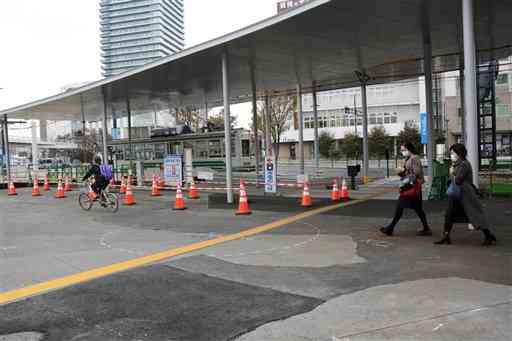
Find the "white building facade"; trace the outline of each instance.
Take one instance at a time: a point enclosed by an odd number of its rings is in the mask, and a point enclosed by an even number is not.
[[[419,126],[420,112],[425,109],[424,83],[420,78],[380,85],[367,86],[368,120],[368,131],[375,127],[382,126],[390,136],[397,137],[406,124]],[[319,133],[328,132],[337,140],[341,140],[348,134],[356,134],[362,138],[362,122],[361,89],[359,87],[317,93],[318,117]],[[304,124],[304,141],[305,159],[313,158],[314,127],[313,100],[312,94],[306,94],[302,96]],[[290,129],[283,134],[281,141],[280,157],[287,159],[295,159],[294,150],[298,150],[298,125],[295,117],[289,121]],[[354,106],[357,111],[357,126],[354,114]]]

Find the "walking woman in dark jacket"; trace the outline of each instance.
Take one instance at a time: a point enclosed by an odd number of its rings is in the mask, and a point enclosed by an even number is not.
[[[483,232],[485,238],[483,244],[485,246],[489,246],[496,243],[496,238],[489,229],[489,223],[483,207],[478,197],[477,189],[473,184],[473,176],[471,164],[466,158],[468,152],[463,144],[454,144],[450,149],[452,162],[451,175],[451,181],[459,188],[453,188],[448,191],[448,207],[445,214],[444,233],[443,239],[435,243],[439,245],[446,244],[451,244],[450,234],[454,223],[470,223]]]
[[[406,158],[405,167],[400,170],[398,174],[401,178],[402,183],[394,217],[391,223],[387,226],[380,229],[382,233],[390,236],[393,234],[395,226],[402,217],[404,209],[413,209],[421,220],[423,228],[417,231],[417,235],[422,236],[431,236],[432,232],[428,225],[426,215],[423,209],[422,186],[424,180],[423,167],[420,159],[412,143],[408,142],[400,146],[402,155]]]

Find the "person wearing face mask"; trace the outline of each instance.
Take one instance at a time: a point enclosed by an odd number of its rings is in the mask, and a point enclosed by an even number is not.
[[[400,150],[406,161],[404,168],[398,170],[398,174],[401,178],[400,195],[398,199],[394,217],[390,224],[379,229],[382,233],[389,236],[393,235],[394,229],[396,225],[402,217],[404,209],[413,209],[421,220],[423,227],[417,231],[417,236],[431,236],[432,232],[429,227],[425,213],[423,209],[422,188],[422,184],[424,181],[423,167],[420,159],[412,143],[408,142],[401,145]]]
[[[435,243],[439,245],[446,244],[451,244],[450,234],[454,223],[469,223],[484,233],[484,239],[483,246],[489,246],[496,243],[496,238],[489,228],[489,223],[483,207],[479,199],[477,190],[473,183],[473,176],[471,164],[466,158],[468,152],[463,144],[454,144],[450,149],[452,165],[450,169],[451,179],[451,183],[448,192],[448,207],[445,213],[444,233],[443,238]]]

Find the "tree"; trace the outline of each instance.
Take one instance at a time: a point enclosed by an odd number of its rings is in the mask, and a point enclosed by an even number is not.
[[[203,114],[200,109],[193,106],[187,106],[179,109],[176,113],[176,122],[179,122],[188,126],[194,131],[196,131],[205,124]]]
[[[405,125],[403,130],[399,133],[398,137],[398,141],[400,145],[406,143],[406,142],[410,142],[412,143],[419,154],[422,154],[423,150],[421,143],[420,134],[418,129],[417,126],[411,125]]]
[[[357,159],[360,157],[362,148],[362,140],[356,135],[352,133],[350,133],[346,135],[342,142],[341,147],[341,152],[348,158]]]
[[[208,117],[208,121],[207,125],[209,130],[212,131],[224,131],[224,113],[222,109],[218,114],[214,115]],[[237,118],[235,116],[231,116],[230,118],[231,128],[235,127],[237,122]]]
[[[369,154],[373,157],[380,159],[386,156],[386,150],[391,150],[390,146],[392,146],[392,142],[390,137],[383,126],[373,127],[370,132],[369,137]]]
[[[325,158],[330,158],[331,154],[331,149],[334,144],[335,140],[334,136],[330,133],[326,131],[324,131],[320,134],[319,139],[319,149],[320,155],[324,157]]]
[[[296,96],[278,96],[270,99],[270,104],[271,110],[270,117],[271,115],[270,130],[271,138],[274,148],[274,152],[276,160],[276,168],[279,157],[279,149],[281,137],[284,132],[289,129],[289,121],[297,107]],[[258,128],[264,135],[265,128],[263,123],[264,121],[265,110],[264,103],[260,103],[257,118]]]

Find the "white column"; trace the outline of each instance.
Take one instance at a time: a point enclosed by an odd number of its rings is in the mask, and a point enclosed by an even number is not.
[[[273,154],[271,136],[271,126],[272,122],[271,105],[271,100],[267,93],[265,99],[265,117],[264,121],[265,127],[265,157],[272,156]]]
[[[318,121],[318,108],[317,97],[316,82],[314,81],[312,86],[313,90],[312,94],[313,100],[314,125],[314,148],[315,162],[315,166],[318,172],[319,166],[319,157],[320,159],[319,150],[319,142]]]
[[[32,150],[32,160],[33,170],[35,171],[39,170],[39,157],[38,142],[37,131],[38,127],[37,126],[36,121],[32,120],[31,125],[31,130]]]
[[[367,103],[367,93],[366,82],[362,82],[361,86],[362,102],[363,127],[363,168],[362,172],[363,177],[368,177],[369,173],[369,157],[368,134],[368,126]]]
[[[424,43],[424,62],[425,84],[425,97],[426,101],[427,121],[428,140],[427,149],[428,171],[428,175],[432,180],[433,170],[433,161],[435,153],[434,129],[433,118],[433,99],[432,90],[433,86],[432,77],[432,50],[431,43]]]
[[[302,91],[301,86],[299,83],[297,86],[297,106],[298,120],[298,124],[299,152],[299,173],[304,176],[305,170],[304,160],[303,129],[303,121],[302,98]]]
[[[7,178],[8,182],[10,182],[12,178],[11,175],[11,170],[10,151],[9,144],[8,123],[8,117],[6,113],[4,116],[3,124],[4,124],[3,130],[3,134],[5,150],[5,160],[6,164]]]
[[[478,170],[479,172],[479,153],[477,99],[476,60],[475,40],[474,25],[473,0],[462,0],[463,27],[464,45],[464,96],[466,140],[465,142],[468,153],[467,159],[471,163],[473,171],[473,181],[477,187],[479,183]]]
[[[255,76],[254,65],[255,64],[251,63],[250,67],[252,98],[252,109],[253,115],[252,119],[253,123],[254,147],[255,160],[256,180],[256,185],[258,188],[258,184],[260,172],[260,155],[261,157],[259,141],[258,124],[257,102],[256,87],[256,81]]]
[[[103,88],[103,100],[104,106],[102,122],[102,132],[103,154],[103,163],[107,163],[108,158],[107,137],[107,123],[108,105],[108,101],[105,88]]]
[[[222,53],[222,70],[223,92],[224,115],[225,135],[225,151],[226,175],[226,179],[227,203],[233,203],[232,178],[231,150],[231,133],[230,110],[230,104],[229,99],[230,95],[229,90],[229,80],[228,57],[227,52]]]

